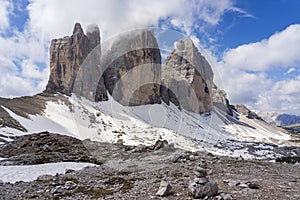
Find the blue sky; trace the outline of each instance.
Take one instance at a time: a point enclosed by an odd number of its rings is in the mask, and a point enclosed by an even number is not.
[[[290,25],[300,23],[300,12],[299,14],[300,1],[296,0],[240,0],[236,2],[236,6],[244,10],[254,17],[245,17],[237,16],[236,13],[228,13],[224,15],[223,23],[221,23],[222,30],[226,30],[220,42],[223,47],[223,50],[227,48],[233,48],[240,45],[262,40],[271,36],[276,32],[283,30]],[[227,29],[226,27],[231,27]]]
[[[254,109],[289,112],[289,113],[300,114],[300,106],[298,102],[300,95],[300,46],[300,16],[300,1],[296,0],[202,0],[144,1],[130,0],[126,1],[118,0],[105,1],[91,0],[84,1],[74,0],[61,1],[57,0],[46,1],[42,0],[0,0],[0,60],[2,64],[0,68],[0,96],[9,97],[34,94],[42,91],[46,85],[49,74],[49,57],[48,52],[51,39],[70,34],[74,23],[78,21],[85,27],[89,24],[94,23],[98,24],[101,30],[102,40],[125,30],[149,26],[169,30],[176,30],[186,36],[190,36],[209,61],[215,72],[215,82],[227,92],[229,98],[232,103],[242,103]],[[177,39],[177,34],[171,34],[170,38]],[[164,48],[166,43],[161,42],[160,45]]]

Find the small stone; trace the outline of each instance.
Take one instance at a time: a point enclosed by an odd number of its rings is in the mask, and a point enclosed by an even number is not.
[[[44,146],[43,144],[42,151],[47,152],[51,152],[54,150],[47,144],[45,144]]]
[[[260,185],[256,182],[248,182],[246,183],[250,189],[259,189],[260,187]]]
[[[241,183],[239,181],[231,180],[224,180],[222,181],[232,187],[233,186],[237,186]]]
[[[213,196],[217,194],[218,192],[218,187],[217,183],[213,181],[210,181],[203,185],[199,184],[198,184],[194,182],[190,182],[189,186],[190,194],[195,198],[201,198]]]
[[[161,197],[169,195],[171,190],[171,186],[168,182],[164,181],[163,180],[160,184],[160,186],[158,192],[155,194],[158,196],[163,196]]]
[[[154,150],[158,150],[168,145],[168,142],[165,140],[157,140],[155,144],[154,145]]]
[[[75,189],[77,186],[77,184],[72,181],[67,181],[64,186],[64,189],[69,190]]]
[[[180,153],[174,153],[176,154],[172,155],[171,160],[170,158],[171,162],[175,163],[180,162],[181,157],[182,157]]]
[[[200,178],[203,177],[207,176],[207,170],[199,167],[196,167],[195,171],[194,169],[194,174],[198,177]]]
[[[46,192],[43,190],[37,190],[36,193],[40,194]]]
[[[65,172],[66,174],[74,172],[76,170],[70,169],[66,169]]]
[[[195,183],[204,185],[205,183],[209,182],[209,179],[206,177],[202,177],[200,178],[195,178],[194,181]]]
[[[195,156],[194,155],[190,155],[189,158],[190,161],[195,161]]]
[[[51,190],[52,195],[53,194],[62,193],[63,191],[61,187],[62,186],[57,186]]]
[[[242,183],[238,184],[239,187],[244,188],[249,188],[249,186],[248,185],[244,183]]]
[[[202,160],[199,164],[198,166],[202,168],[207,169],[207,165],[206,161],[204,161]]]
[[[233,200],[233,198],[230,194],[222,193],[219,195],[221,196],[223,200]]]

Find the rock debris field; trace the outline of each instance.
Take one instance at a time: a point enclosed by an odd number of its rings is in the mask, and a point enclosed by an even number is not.
[[[189,152],[178,149],[164,141],[157,141],[153,146],[125,146],[121,144],[112,144],[93,142],[89,140],[82,141],[64,136],[45,132],[16,138],[13,142],[1,145],[1,165],[8,168],[17,165],[30,165],[62,162],[86,162],[94,164],[78,170],[68,169],[54,175],[42,175],[33,181],[28,182],[18,181],[13,183],[5,182],[0,182],[0,199],[179,199],[215,199],[222,200],[239,199],[244,200],[249,199],[285,199],[296,200],[300,199],[300,166],[298,162],[288,163],[252,160],[248,160],[217,156],[203,152]]]

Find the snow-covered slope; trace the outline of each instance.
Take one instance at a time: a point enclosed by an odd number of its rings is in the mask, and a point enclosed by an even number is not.
[[[114,143],[119,142],[124,144],[133,145],[143,144],[148,145],[154,144],[159,139],[164,139],[180,148],[193,151],[200,150],[205,150],[217,154],[222,154],[236,156],[240,155],[241,148],[236,153],[232,150],[218,148],[218,144],[228,141],[256,142],[263,142],[279,144],[288,144],[290,136],[277,130],[271,126],[259,120],[252,120],[240,115],[239,120],[228,116],[224,113],[216,108],[211,113],[202,115],[197,114],[178,109],[175,105],[158,104],[132,107],[126,107],[119,104],[110,97],[108,101],[95,103],[82,98],[78,98],[74,96],[68,98],[70,103],[67,104],[61,101],[48,101],[42,115],[30,115],[28,119],[17,115],[5,107],[5,109],[10,115],[22,124],[28,131],[28,133],[9,128],[1,128],[0,132],[5,140],[9,135],[19,135],[43,131],[47,131],[57,133],[70,135],[80,139],[89,139],[97,141]],[[231,142],[230,145],[234,146],[235,142]]]

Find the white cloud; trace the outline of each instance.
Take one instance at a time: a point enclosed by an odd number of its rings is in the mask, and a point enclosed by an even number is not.
[[[296,68],[292,67],[290,68],[289,68],[287,72],[284,74],[290,74],[296,71]]]
[[[285,80],[274,83],[274,86],[269,89],[269,90],[264,92],[260,94],[259,99],[259,100],[256,104],[257,108],[259,108],[262,110],[270,110],[286,112],[290,113],[297,114],[299,115],[300,111],[300,106],[299,102],[300,96],[300,76],[297,77],[293,79]]]
[[[223,86],[227,92],[232,103],[243,103],[254,109],[268,111],[277,111],[288,112],[300,115],[300,107],[299,103],[300,95],[300,77],[292,78],[287,78],[284,80],[276,80],[268,76],[269,71],[280,69],[285,69],[288,71],[284,74],[289,74],[295,72],[300,65],[300,46],[298,45],[300,42],[300,25],[296,24],[288,27],[284,30],[273,35],[267,39],[254,43],[239,46],[234,49],[230,49],[225,53],[222,61],[218,63],[217,68],[221,75],[221,79],[216,81],[223,84]]]
[[[226,63],[232,67],[239,69],[251,70],[256,71],[264,71],[269,69],[280,68],[286,68],[290,66],[300,66],[300,24],[296,24],[288,27],[284,30],[280,32],[276,33],[270,37],[259,42],[242,45],[234,49],[230,49],[225,53],[223,58]]]
[[[120,0],[113,0],[109,1],[103,0],[88,0],[83,3],[79,0],[67,0],[63,1],[57,0],[46,1],[40,0],[30,0],[29,10],[30,16],[29,26],[37,32],[43,33],[52,38],[64,35],[68,35],[72,29],[73,24],[79,20],[85,28],[88,24],[95,23],[99,24],[101,30],[104,36],[111,36],[119,32],[133,28],[149,26],[158,26],[160,20],[167,19],[174,26],[179,28],[189,34],[200,22],[215,26],[220,20],[225,11],[235,9],[231,0],[214,1],[206,0],[202,0],[198,1],[194,0],[177,0],[167,1],[155,0],[151,1],[143,0],[130,0],[126,1]]]
[[[196,29],[200,29],[199,22],[204,26],[213,26],[217,24],[226,10],[230,10],[234,9],[232,0],[215,1],[205,0],[171,0],[167,1],[155,0],[151,1],[143,0],[130,0],[126,1],[120,0],[87,0],[83,2],[80,0],[53,0],[49,1],[39,0],[29,0],[29,4],[27,7],[29,18],[26,22],[25,27],[23,32],[19,32],[15,27],[11,27],[9,16],[14,15],[14,6],[20,10],[20,3],[6,0],[0,0],[0,32],[7,29],[11,33],[9,37],[0,37],[0,59],[2,62],[1,67],[0,96],[11,96],[30,95],[43,90],[47,82],[49,74],[49,59],[48,50],[51,39],[60,37],[71,34],[75,22],[80,22],[84,29],[90,24],[98,24],[100,28],[102,38],[104,39],[115,35],[122,31],[139,27],[154,26],[158,26],[163,20],[165,28],[171,25],[187,34],[191,34]]]
[[[0,33],[1,33],[5,32],[7,28],[9,28],[10,23],[9,20],[9,16],[11,13],[13,9],[13,4],[8,0],[0,0]]]

